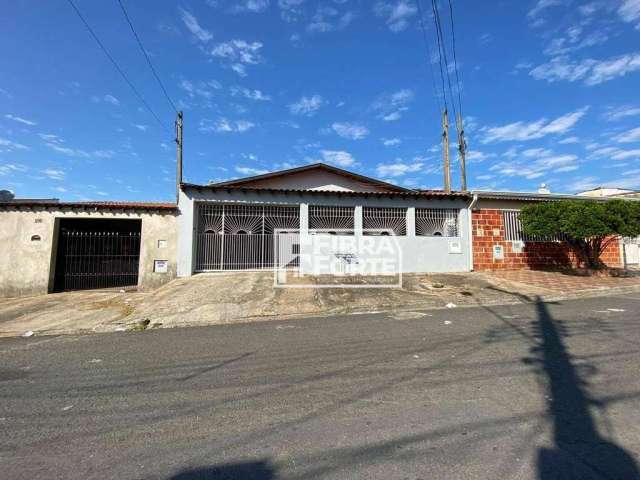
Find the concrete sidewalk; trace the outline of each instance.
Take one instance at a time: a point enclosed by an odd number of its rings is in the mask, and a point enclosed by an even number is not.
[[[72,292],[0,301],[0,336],[17,336],[31,330],[37,335],[106,332],[136,328],[139,322],[149,323],[150,328],[238,323],[323,315],[355,314],[377,312],[397,312],[399,317],[410,316],[417,311],[453,307],[525,303],[534,296],[552,300],[640,289],[640,277],[624,278],[572,278],[560,273],[522,272],[404,275],[402,288],[274,288],[272,272],[250,272],[201,275],[177,280],[153,292],[143,293],[111,291]]]

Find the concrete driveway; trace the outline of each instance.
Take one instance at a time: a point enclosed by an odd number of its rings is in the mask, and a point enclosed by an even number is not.
[[[555,303],[367,315],[322,317],[312,319],[85,336],[0,339],[1,424],[0,462],[3,479],[258,479],[263,480],[306,479],[484,479],[637,479],[640,450],[640,294]]]

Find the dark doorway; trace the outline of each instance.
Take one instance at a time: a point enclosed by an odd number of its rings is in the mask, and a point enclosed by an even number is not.
[[[141,220],[99,219],[60,219],[59,223],[54,286],[54,292],[74,290],[109,288],[136,286],[138,282],[141,232]]]

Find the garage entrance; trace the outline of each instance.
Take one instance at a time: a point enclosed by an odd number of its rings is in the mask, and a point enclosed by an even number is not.
[[[64,219],[59,220],[54,287],[55,292],[74,290],[111,288],[136,286],[138,282],[141,232],[141,220],[101,219]]]

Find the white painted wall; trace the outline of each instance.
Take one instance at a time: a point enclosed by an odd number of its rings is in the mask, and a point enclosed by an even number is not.
[[[178,276],[188,276],[193,274],[194,254],[193,242],[195,227],[194,219],[197,214],[194,207],[197,202],[215,202],[233,204],[255,204],[300,206],[301,232],[301,248],[320,248],[317,244],[321,241],[308,235],[308,205],[333,206],[353,206],[356,212],[355,225],[355,236],[362,236],[362,207],[400,207],[407,208],[407,236],[394,237],[402,249],[402,261],[403,271],[407,273],[438,272],[461,272],[470,270],[468,219],[467,201],[462,199],[432,199],[417,197],[380,195],[382,196],[342,195],[335,193],[317,193],[305,192],[286,194],[279,192],[260,192],[201,188],[200,192],[192,186],[180,193],[179,202],[180,213],[178,219],[179,236],[178,255]],[[460,210],[459,217],[460,238],[454,239],[460,243],[461,253],[450,253],[450,239],[445,237],[423,237],[415,236],[415,208],[452,208]],[[322,269],[319,265],[301,265],[301,270],[305,273],[320,273]],[[323,246],[323,255],[330,255],[343,252],[332,252]],[[383,242],[381,238],[367,237],[373,242]]]

